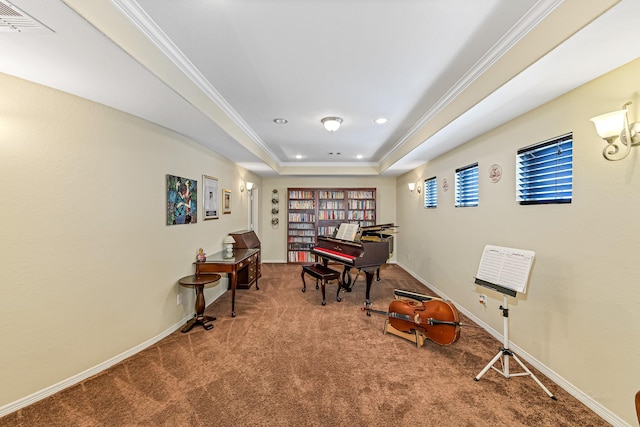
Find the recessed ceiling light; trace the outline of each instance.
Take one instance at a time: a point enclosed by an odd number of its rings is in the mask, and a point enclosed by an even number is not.
[[[381,117],[374,119],[374,121],[377,124],[384,124],[388,122],[388,119],[384,117]]]
[[[363,157],[363,155],[361,154],[359,154],[355,157],[358,159],[362,159]]]
[[[272,120],[274,121],[273,122],[280,125],[283,125],[288,123],[288,120],[287,120],[283,118],[276,118]]]
[[[303,156],[299,154],[294,157],[297,159],[302,159]]]

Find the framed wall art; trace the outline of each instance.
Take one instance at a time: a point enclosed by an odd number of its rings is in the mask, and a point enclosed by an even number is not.
[[[219,219],[218,187],[218,182],[217,178],[205,175],[203,175],[203,198],[204,220],[215,219]]]
[[[223,214],[230,214],[231,212],[231,191],[226,189],[222,189],[223,199]]]
[[[186,224],[197,223],[197,180],[170,175],[166,175],[167,207],[167,225]]]

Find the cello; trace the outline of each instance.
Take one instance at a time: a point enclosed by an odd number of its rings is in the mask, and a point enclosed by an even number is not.
[[[409,333],[420,332],[428,339],[440,345],[448,345],[454,343],[459,337],[461,324],[459,320],[458,312],[454,305],[448,301],[440,299],[434,299],[420,303],[415,301],[394,299],[390,304],[388,312],[367,308],[364,309],[369,317],[371,313],[385,315],[389,316],[389,322],[392,327],[402,332]]]

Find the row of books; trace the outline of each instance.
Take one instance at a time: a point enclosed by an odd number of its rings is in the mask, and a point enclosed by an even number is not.
[[[294,222],[315,222],[315,214],[311,213],[292,213],[290,212],[288,216],[289,223]]]
[[[313,262],[314,260],[314,256],[308,251],[290,251],[288,254],[288,262]]]
[[[314,192],[312,191],[302,191],[298,190],[298,191],[294,190],[290,190],[289,193],[289,198],[292,199],[310,199],[314,197]]]
[[[345,218],[345,211],[341,210],[337,210],[339,211],[319,211],[318,214],[318,219],[321,220],[344,220]]]
[[[314,234],[304,235],[292,235],[290,234],[288,238],[288,242],[314,242],[315,240],[315,236]]]
[[[361,211],[350,211],[349,214],[349,220],[364,220],[371,219],[373,215],[374,215],[372,211],[368,211],[365,210]]]
[[[314,209],[314,201],[312,200],[290,200],[289,203],[289,209]]]
[[[320,201],[319,202],[319,209],[344,209],[344,202],[342,201],[326,201],[322,200]]]
[[[348,194],[348,198],[351,199],[357,198],[358,199],[373,199],[374,197],[374,192],[368,191],[349,191]]]
[[[349,199],[348,204],[349,209],[375,209],[375,201],[371,200],[350,200]]]
[[[344,192],[342,191],[319,191],[317,196],[321,199],[343,199],[344,197]]]
[[[289,226],[290,229],[309,229],[313,230],[315,227],[315,225],[311,223],[290,223]]]
[[[332,236],[337,227],[335,226],[320,226],[322,227],[318,227],[318,235],[321,236]]]

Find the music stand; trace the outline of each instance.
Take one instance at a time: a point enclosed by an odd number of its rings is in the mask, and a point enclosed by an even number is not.
[[[554,400],[558,400],[521,361],[509,348],[508,325],[509,310],[507,296],[515,297],[518,291],[522,292],[526,291],[526,285],[535,252],[486,245],[475,282],[478,285],[503,293],[503,305],[499,306],[503,316],[503,345],[495,356],[473,380],[478,381],[490,368],[507,378],[518,376],[529,376]],[[524,372],[510,373],[509,366],[509,357],[511,357],[520,365]],[[502,367],[498,369],[494,365],[500,358]]]

